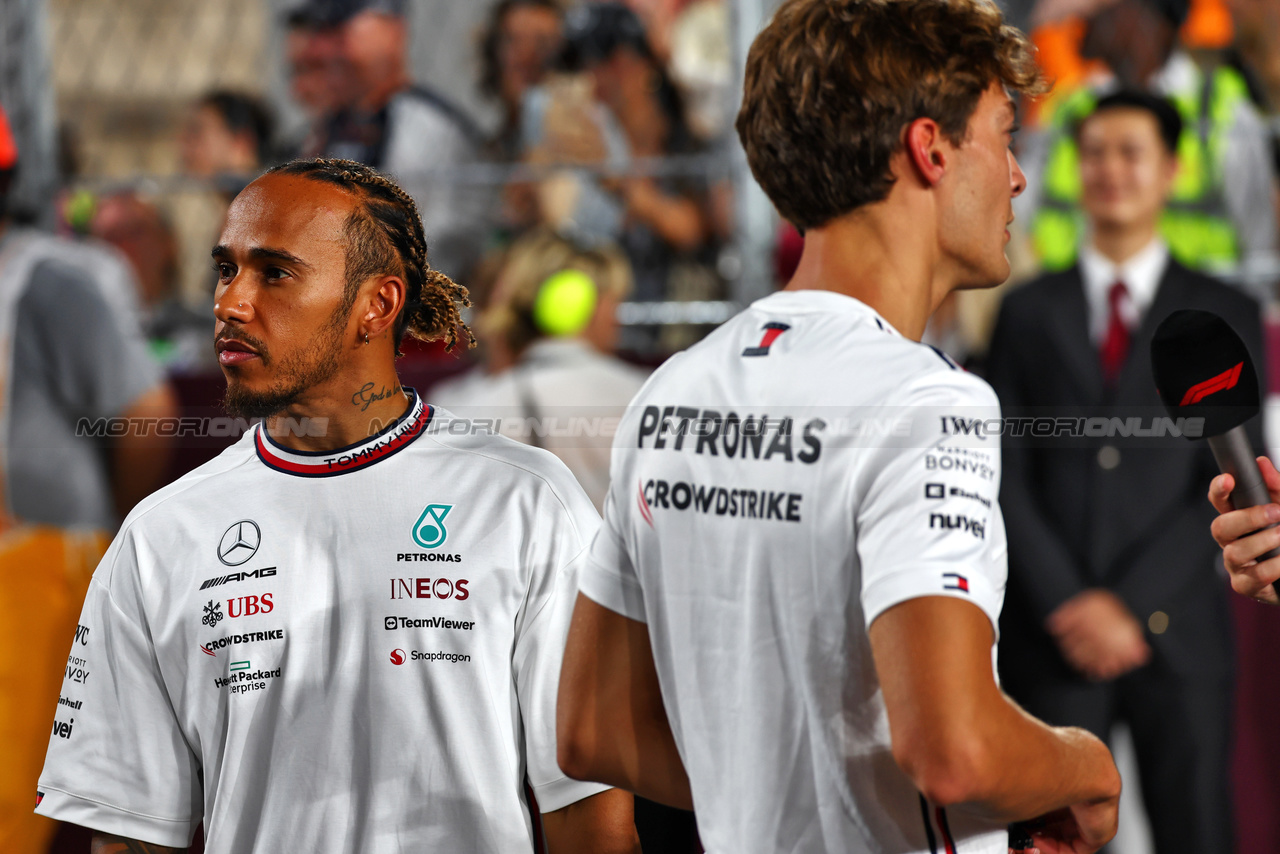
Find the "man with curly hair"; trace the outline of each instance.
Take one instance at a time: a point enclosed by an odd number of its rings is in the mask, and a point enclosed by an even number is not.
[[[254,181],[233,203],[213,258],[220,278],[215,294],[216,350],[227,381],[226,406],[233,415],[265,419],[222,455],[144,501],[131,513],[94,575],[77,632],[79,664],[68,670],[37,795],[37,812],[96,829],[94,852],[183,850],[203,821],[208,852],[503,852],[533,849],[537,807],[550,852],[638,852],[629,794],[567,779],[556,765],[554,692],[580,561],[599,518],[566,468],[547,453],[477,430],[426,404],[397,380],[394,357],[404,335],[453,343],[471,335],[459,318],[467,292],[428,265],[421,220],[411,199],[386,176],[352,161],[286,163]]]
[[[754,174],[781,214],[806,233],[800,266],[783,292],[766,297],[655,372],[617,429],[604,524],[584,568],[560,682],[560,765],[574,778],[608,782],[651,799],[695,810],[706,851],[875,852],[882,854],[1005,854],[1012,842],[1006,824],[1027,821],[1040,854],[1094,852],[1114,835],[1120,778],[1104,743],[1081,729],[1050,727],[1021,711],[1000,689],[994,674],[995,643],[1006,578],[1006,539],[999,506],[1000,442],[983,430],[1000,419],[992,388],[919,341],[931,313],[952,290],[994,286],[1009,275],[1007,224],[1025,180],[1009,149],[1017,114],[1008,91],[1042,88],[1026,41],[988,0],[788,0],[750,49],[738,129]]]

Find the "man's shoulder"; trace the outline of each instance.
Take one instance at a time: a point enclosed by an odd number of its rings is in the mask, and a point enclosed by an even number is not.
[[[905,406],[960,405],[988,407],[998,406],[998,398],[989,383],[984,379],[960,367],[948,356],[937,348],[922,343],[912,352],[903,352],[903,370],[899,381],[894,389],[891,402]]]
[[[1251,315],[1259,315],[1261,310],[1257,300],[1239,289],[1209,275],[1189,268],[1171,258],[1165,275],[1169,281],[1177,283],[1187,295],[1193,297],[1197,303],[1203,303],[1206,309],[1224,313]]]
[[[164,525],[172,513],[185,513],[206,505],[211,495],[223,489],[222,479],[245,464],[255,461],[251,430],[246,435],[218,455],[149,495],[135,506],[121,525],[121,532],[141,526]]]
[[[433,411],[430,429],[416,445],[419,453],[447,454],[457,457],[452,462],[466,470],[469,479],[513,494],[523,489],[535,491],[548,490],[568,509],[578,512],[583,501],[590,508],[590,501],[566,465],[552,453],[493,432],[487,425],[437,407]],[[437,457],[431,465],[435,471],[447,466],[445,459]]]
[[[419,84],[415,84],[397,93],[391,101],[393,112],[399,119],[407,124],[445,126],[451,127],[471,142],[479,142],[483,137],[481,131],[469,114],[447,97],[433,89]]]

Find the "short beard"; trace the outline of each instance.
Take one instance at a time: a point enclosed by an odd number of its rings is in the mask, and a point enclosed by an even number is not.
[[[276,384],[264,391],[251,391],[242,384],[229,379],[222,406],[232,417],[249,419],[268,418],[282,413],[300,399],[308,390],[333,378],[339,370],[343,335],[352,306],[344,300],[331,317],[329,322],[313,339],[310,346],[282,361],[278,370],[280,378]]]

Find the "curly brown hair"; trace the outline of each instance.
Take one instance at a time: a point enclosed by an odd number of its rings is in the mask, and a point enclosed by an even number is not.
[[[420,215],[412,198],[389,177],[360,162],[334,159],[295,160],[272,168],[266,173],[298,176],[340,187],[358,197],[361,203],[347,219],[346,284],[343,300],[347,311],[353,305],[360,285],[374,275],[398,275],[404,278],[407,290],[405,305],[396,320],[394,341],[398,352],[405,333],[423,341],[444,340],[447,349],[453,349],[461,332],[470,347],[475,347],[475,337],[461,318],[461,309],[471,307],[467,289],[428,265],[426,240]]]
[[[1020,31],[1003,23],[1001,12],[990,0],[787,0],[754,42],[748,55],[742,107],[735,123],[753,173],[782,216],[803,230],[820,226],[863,205],[885,199],[894,183],[889,160],[903,145],[903,128],[922,116],[936,120],[946,138],[957,146],[965,140],[968,122],[984,91],[995,81],[1025,94],[1039,94],[1047,88],[1033,59],[1034,49]]]

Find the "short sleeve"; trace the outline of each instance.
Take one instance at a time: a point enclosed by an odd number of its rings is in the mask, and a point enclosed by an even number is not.
[[[580,593],[606,608],[638,622],[647,622],[642,587],[623,537],[624,523],[615,490],[612,486],[606,498],[604,520],[592,543],[579,580]]]
[[[599,518],[589,500],[576,483],[571,483],[576,494],[565,497],[567,505],[557,521],[548,522],[554,529],[542,533],[557,545],[551,571],[535,573],[529,594],[529,617],[517,632],[514,662],[516,685],[524,731],[527,775],[541,811],[552,812],[608,789],[605,785],[576,781],[566,776],[558,765],[556,743],[556,706],[561,666],[578,588],[578,578],[588,539],[599,524]]]
[[[915,597],[942,595],[971,601],[987,614],[995,630],[1003,601],[1007,572],[1007,546],[999,503],[1001,422],[998,401],[988,384],[970,375],[959,371],[929,377],[906,392],[903,413],[910,433],[887,443],[871,456],[856,517],[857,549],[862,571],[862,601],[867,627],[888,608]]]
[[[45,262],[34,269],[31,284],[19,302],[18,339],[29,334],[35,347],[26,347],[21,339],[14,343],[16,351],[39,353],[40,369],[69,410],[92,418],[118,417],[141,395],[158,385],[163,379],[160,368],[148,354],[141,330],[121,311],[113,310],[95,283],[75,268],[55,262]]]
[[[126,531],[119,535],[99,565],[89,588],[65,673],[45,762],[38,784],[36,813],[124,837],[182,849],[189,845],[203,813],[199,763],[181,731],[159,669],[142,600],[132,536]]]

